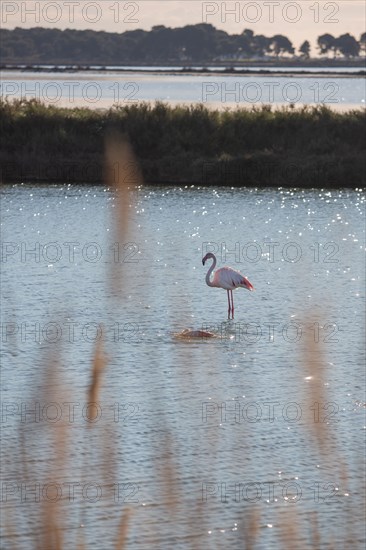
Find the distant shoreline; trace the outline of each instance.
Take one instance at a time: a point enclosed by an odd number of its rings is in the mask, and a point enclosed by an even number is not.
[[[361,67],[350,67],[355,70],[351,72],[346,71],[344,72],[334,71],[331,67],[325,71],[309,71],[311,67],[293,66],[281,66],[271,65],[253,69],[249,67],[237,68],[224,66],[217,70],[218,63],[212,70],[208,67],[197,68],[187,67],[176,68],[164,67],[133,67],[123,66],[119,67],[59,65],[50,66],[36,65],[11,65],[5,64],[0,66],[0,71],[52,73],[70,73],[93,72],[104,73],[117,72],[130,74],[131,73],[173,75],[197,75],[204,76],[208,75],[217,76],[223,75],[250,76],[256,75],[274,77],[286,76],[291,78],[300,77],[318,77],[359,78],[366,77],[366,70]],[[293,71],[294,68],[301,68],[302,70]],[[277,70],[270,70],[270,68],[277,68]]]

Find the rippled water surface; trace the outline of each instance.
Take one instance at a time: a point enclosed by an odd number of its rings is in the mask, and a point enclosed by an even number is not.
[[[121,516],[132,509],[128,525],[128,548],[243,548],[253,534],[256,548],[363,548],[364,353],[365,223],[362,191],[323,191],[141,187],[131,198],[129,232],[122,241],[115,235],[115,195],[104,187],[6,186],[2,187],[2,439],[4,526],[4,548],[33,548],[31,541],[35,533],[41,534],[51,501],[58,501],[58,515],[68,547],[75,547],[81,536],[91,548],[112,548]],[[206,286],[202,256],[209,250],[216,254],[219,268],[226,264],[248,276],[256,291],[235,290],[235,319],[228,322],[226,291]],[[90,407],[87,393],[96,341],[102,341],[109,359],[97,405]],[[176,338],[185,329],[203,329],[213,332],[213,338]],[[91,411],[98,411],[95,423],[89,422]]]

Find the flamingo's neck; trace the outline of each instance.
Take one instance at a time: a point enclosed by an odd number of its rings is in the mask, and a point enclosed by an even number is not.
[[[213,262],[211,266],[206,275],[206,284],[211,287],[212,287],[216,286],[210,281],[210,277],[213,271],[216,266],[216,259],[217,258],[213,257]]]

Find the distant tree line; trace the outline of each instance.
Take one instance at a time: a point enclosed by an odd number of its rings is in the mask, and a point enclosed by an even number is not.
[[[311,58],[311,45],[306,39],[296,52],[291,40],[280,34],[269,37],[260,34],[256,35],[252,30],[246,29],[240,34],[229,35],[225,31],[217,29],[210,24],[198,24],[177,28],[170,28],[163,25],[154,26],[151,31],[139,30],[127,31],[121,34],[87,30],[64,30],[40,28],[6,30],[0,30],[0,54],[2,63],[77,64],[102,65],[145,64],[207,62],[271,57],[278,58],[286,57],[306,59]],[[329,34],[320,35],[317,41],[317,49],[320,55],[334,57],[355,58],[366,52],[366,33],[362,34],[359,40],[348,33],[337,38]]]

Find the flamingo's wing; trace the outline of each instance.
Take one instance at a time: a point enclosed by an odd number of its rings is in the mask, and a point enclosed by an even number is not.
[[[254,288],[247,278],[245,278],[240,272],[228,267],[224,267],[219,269],[215,272],[213,283],[217,286],[223,288],[227,290],[232,290],[239,287],[247,288],[249,290],[253,290]]]

